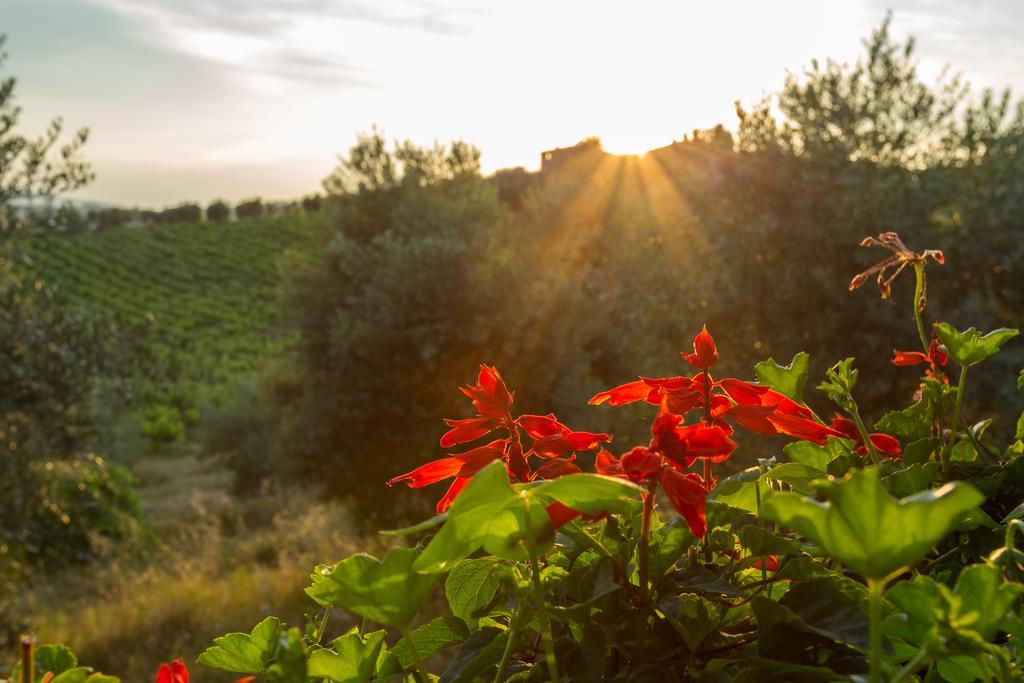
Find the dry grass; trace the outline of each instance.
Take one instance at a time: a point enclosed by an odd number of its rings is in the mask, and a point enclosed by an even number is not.
[[[41,580],[21,597],[21,612],[27,615],[39,642],[64,642],[72,648],[83,662],[131,683],[151,681],[159,663],[181,655],[189,664],[219,635],[232,631],[247,631],[266,615],[276,614],[292,625],[303,625],[305,611],[315,605],[302,592],[316,563],[332,563],[367,546],[349,530],[355,528],[342,505],[307,500],[297,492],[284,497],[263,492],[241,501],[230,495],[216,471],[198,461],[183,460],[172,465],[148,463],[139,477],[145,503],[161,539],[148,557],[120,558],[99,569],[64,573]],[[194,683],[233,680],[230,676],[191,665]],[[333,617],[337,631],[346,625],[348,617],[338,611]]]

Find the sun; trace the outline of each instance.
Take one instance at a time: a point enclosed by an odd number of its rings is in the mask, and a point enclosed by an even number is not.
[[[600,135],[603,148],[610,153],[620,155],[642,155],[651,150],[669,145],[673,142],[671,135],[666,135],[664,130],[636,130],[625,126],[620,130],[610,131]]]

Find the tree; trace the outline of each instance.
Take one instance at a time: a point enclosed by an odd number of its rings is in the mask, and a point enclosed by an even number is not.
[[[437,421],[454,398],[446,388],[452,381],[461,382],[476,364],[481,340],[488,337],[495,322],[487,317],[497,290],[479,269],[499,209],[494,187],[479,174],[479,152],[463,143],[422,148],[407,142],[389,148],[378,131],[363,137],[326,182],[331,210],[321,212],[326,239],[321,258],[308,267],[292,270],[288,299],[302,332],[297,380],[302,389],[290,405],[281,408],[287,416],[286,442],[293,467],[336,493],[357,495],[372,509],[383,510],[389,503],[385,496],[359,496],[367,481],[384,482],[419,453],[408,445],[435,433]],[[388,459],[368,458],[366,453],[390,453]]]
[[[223,200],[216,200],[209,205],[206,210],[206,217],[208,221],[219,223],[224,223],[229,220],[231,211],[230,206]]]
[[[302,198],[301,205],[303,210],[309,212],[320,211],[322,204],[322,197],[318,194],[311,194]]]
[[[0,245],[0,401],[0,440],[5,454],[0,460],[0,573],[0,596],[12,595],[9,584],[29,565],[43,561],[49,564],[87,559],[99,537],[124,534],[138,511],[127,474],[88,452],[94,434],[89,405],[95,377],[102,372],[108,374],[125,358],[115,345],[132,339],[120,335],[114,320],[86,316],[61,303],[56,293],[43,282],[28,278],[14,266],[23,261],[20,241],[11,239]],[[87,136],[85,128],[54,154],[61,130],[60,119],[54,119],[44,136],[32,141],[16,131],[20,110],[13,102],[15,78],[0,80],[0,213],[6,225],[37,227],[41,217],[18,214],[12,202],[39,199],[52,200],[56,194],[78,188],[93,177],[88,165],[77,158]],[[5,602],[0,599],[0,623],[4,618]]]
[[[90,166],[79,158],[79,154],[88,137],[88,128],[80,128],[68,142],[59,145],[63,130],[63,120],[59,117],[52,119],[45,132],[37,138],[27,137],[16,130],[21,116],[21,109],[15,102],[14,93],[17,79],[10,76],[0,80],[0,206],[8,207],[15,200],[51,199],[57,195],[77,189],[92,180],[94,176]],[[8,55],[3,49],[7,37],[0,33],[0,68],[4,63]]]
[[[235,210],[236,216],[239,220],[258,217],[264,215],[264,205],[261,199],[257,197],[248,200],[244,200],[237,204]]]

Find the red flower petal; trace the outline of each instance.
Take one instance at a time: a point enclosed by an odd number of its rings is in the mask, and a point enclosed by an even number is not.
[[[440,438],[440,444],[443,448],[447,448],[472,441],[490,432],[496,426],[496,422],[493,418],[478,417],[460,420],[445,419],[445,423],[452,428]]]
[[[427,463],[407,473],[394,478],[386,482],[388,486],[401,482],[407,482],[410,488],[419,488],[457,475],[465,463],[457,457],[448,457]]]
[[[470,477],[492,461],[502,458],[505,454],[506,440],[495,440],[486,445],[482,446],[460,453],[454,453],[450,455],[464,464],[457,473],[459,477]]]
[[[811,441],[818,444],[824,444],[828,436],[844,437],[845,435],[832,428],[809,419],[777,412],[769,416],[769,419],[781,433],[800,439]]]
[[[597,454],[595,461],[595,470],[600,474],[608,476],[624,476],[623,468],[620,460],[607,450],[602,448]]]
[[[855,422],[836,413],[831,422],[833,427],[836,431],[840,432],[843,437],[851,439],[857,442],[863,441]]]
[[[768,387],[753,384],[733,378],[724,378],[714,383],[719,386],[737,403],[747,405],[762,405],[761,396],[765,393],[769,391]]]
[[[766,435],[776,435],[778,431],[768,416],[774,412],[774,407],[743,405],[737,404],[728,409],[727,416],[743,427],[753,432]]]
[[[641,446],[633,448],[620,459],[621,470],[632,480],[639,481],[651,477],[660,471],[662,463],[661,457],[649,449]]]
[[[683,417],[669,411],[667,397],[662,403],[658,414],[652,424],[652,438],[650,444],[650,450],[655,451],[672,460],[684,468],[693,463],[695,456],[688,454],[688,445],[684,442],[682,433],[678,426]]]
[[[869,437],[876,450],[886,455],[893,456],[901,454],[901,445],[898,439],[890,435],[882,433],[870,433]]]
[[[599,405],[607,402],[610,406],[619,406],[642,400],[648,400],[651,394],[657,395],[659,390],[650,386],[642,379],[615,387],[611,389],[594,395],[589,401],[589,405]]]
[[[506,454],[506,466],[512,478],[517,481],[522,482],[530,481],[530,468],[518,439],[512,439]]]
[[[680,354],[694,367],[701,370],[706,370],[712,367],[718,359],[719,356],[714,342],[705,325],[699,334],[694,339],[694,354]]]
[[[468,484],[472,479],[469,477],[456,477],[449,488],[436,506],[436,512],[440,514],[446,511],[451,505],[459,494]]]
[[[707,458],[715,462],[719,462],[730,457],[737,445],[720,426],[693,425],[688,427],[683,427],[679,431],[685,442],[687,455],[691,458]]]
[[[790,398],[769,388],[760,395],[760,404],[763,406],[769,406],[774,408],[776,413],[798,416],[809,419],[814,419],[814,412]]]
[[[569,507],[558,501],[555,501],[546,506],[546,510],[553,528],[557,529],[566,524],[581,516],[581,513]]]
[[[481,365],[476,385],[463,387],[462,392],[469,397],[480,416],[496,419],[500,419],[506,415],[513,401],[513,395],[507,388],[497,370],[493,366]]]
[[[901,351],[893,349],[894,356],[890,363],[897,366],[912,366],[922,363],[926,363],[930,360],[928,356],[921,352],[913,351]]]
[[[757,569],[764,569],[773,572],[777,571],[780,567],[780,563],[776,555],[767,555],[769,556],[759,557],[753,562],[751,566]]]
[[[929,356],[932,362],[939,366],[945,366],[949,360],[944,346],[937,339],[933,339],[929,348]]]
[[[581,469],[572,460],[573,456],[567,459],[554,459],[546,461],[536,470],[534,477],[546,480],[553,479],[570,474],[580,473]]]
[[[596,433],[571,431],[564,436],[573,451],[590,450],[597,448],[600,443],[611,441],[612,437],[608,434],[604,433]]]
[[[673,469],[667,468],[661,471],[660,482],[666,494],[676,511],[686,520],[692,533],[699,538],[703,538],[707,531],[706,518],[705,514],[706,510],[707,492],[704,487],[699,476],[695,474],[684,474]]]
[[[521,415],[516,421],[532,438],[537,439],[567,431],[566,427],[558,422],[554,414],[549,414],[545,416],[537,415]]]
[[[164,663],[160,665],[156,679],[156,683],[188,683],[189,677],[188,671],[182,659],[178,659],[168,663]]]

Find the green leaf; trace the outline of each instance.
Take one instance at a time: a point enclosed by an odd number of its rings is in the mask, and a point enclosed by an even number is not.
[[[866,592],[862,585],[844,577],[828,576],[795,583],[780,600],[780,604],[787,607],[818,633],[837,641],[846,643],[863,651],[868,650],[868,619],[863,607],[866,597]]]
[[[828,464],[837,456],[841,454],[841,449],[837,449],[835,445],[836,439],[829,439],[827,445],[820,446],[808,441],[796,441],[786,445],[783,449],[783,453],[791,462],[801,464],[823,472],[827,472]]]
[[[931,433],[932,411],[931,406],[926,402],[922,400],[902,410],[889,412],[876,422],[875,427],[880,431],[906,441],[916,441],[929,437]]]
[[[421,658],[425,658],[443,649],[463,642],[471,636],[469,630],[464,621],[456,617],[438,617],[411,632],[417,652]],[[404,638],[390,650],[404,667],[410,667],[415,660]]]
[[[931,462],[924,464],[916,464],[897,471],[892,474],[882,478],[882,482],[891,495],[899,498],[911,495],[927,489],[930,483],[937,473],[940,467],[939,463]]]
[[[452,570],[445,583],[446,596],[453,615],[462,619],[468,624],[473,624],[484,614],[479,613],[490,605],[500,585],[500,579],[497,572],[500,566],[496,559],[467,559],[458,563]]]
[[[369,633],[364,636],[360,635],[358,627],[354,627],[349,632],[331,642],[331,649],[314,650],[309,657],[307,674],[312,678],[325,678],[336,683],[369,683],[375,680],[384,680],[400,672],[402,668],[398,661],[388,650],[385,642],[386,632],[382,630]]]
[[[296,628],[292,628],[278,637],[277,655],[275,660],[267,669],[265,676],[269,683],[307,683],[307,656],[300,631]]]
[[[710,494],[711,498],[731,506],[753,513],[757,512],[757,493],[756,486],[761,477],[760,467],[752,467],[720,480]],[[762,495],[767,491],[767,487],[762,487]]]
[[[997,353],[1002,345],[1019,334],[1018,329],[1000,328],[982,336],[973,326],[962,332],[957,330],[947,323],[935,323],[934,328],[939,338],[945,346],[950,357],[960,366],[967,367],[974,365]]]
[[[408,548],[391,548],[381,561],[365,553],[353,555],[331,567],[319,566],[312,576],[312,585],[306,589],[307,594],[321,605],[339,606],[371,621],[401,629],[408,627],[439,576],[435,574],[421,574],[413,572],[413,565],[420,556],[419,550]]]
[[[503,463],[495,462],[477,472],[449,509],[445,523],[433,538],[413,565],[415,571],[423,573],[444,572],[482,546],[490,522],[511,502],[518,502],[518,497],[513,490]]]
[[[990,642],[996,634],[1000,623],[1024,590],[1024,585],[1004,582],[999,570],[992,566],[984,564],[974,564],[961,571],[953,590],[962,600],[965,611],[976,615],[976,619],[970,621],[968,627],[980,634],[981,638]]]
[[[851,569],[870,579],[884,579],[916,563],[948,533],[959,518],[982,503],[985,498],[972,487],[962,482],[953,482],[937,490],[924,492],[897,501],[888,494],[880,483],[878,467],[868,467],[822,487],[830,501],[822,502],[790,493],[775,494],[762,505],[762,517],[787,526],[799,532]]]
[[[67,670],[51,679],[51,683],[120,683],[120,679],[116,677],[94,672],[90,667],[77,667],[72,669]]]
[[[199,664],[234,673],[251,674],[263,673],[268,662],[275,656],[281,627],[280,620],[275,617],[268,617],[255,626],[250,634],[232,633],[214,639],[214,645],[202,653],[197,660]]]
[[[801,552],[801,547],[796,541],[779,536],[753,524],[748,524],[740,529],[739,536],[742,546],[750,552],[752,556],[759,557],[769,555],[783,555]]]
[[[604,512],[625,513],[630,511],[644,489],[627,480],[594,474],[580,473],[549,480],[529,490],[529,495],[542,497],[556,500],[573,509],[588,514],[599,514]]]
[[[798,352],[788,366],[782,366],[775,362],[773,358],[755,364],[755,373],[759,382],[770,386],[775,390],[800,403],[804,404],[804,391],[808,374],[809,356],[806,352]]]
[[[717,629],[716,624],[717,610],[711,602],[700,596],[692,594],[671,595],[658,604],[659,609],[682,638],[690,652],[696,652],[699,646],[707,636]]]
[[[490,672],[500,661],[509,633],[494,627],[485,627],[474,633],[462,645],[455,659],[442,675],[439,683],[468,683],[482,678],[489,679],[494,675]]]
[[[928,462],[939,446],[940,440],[936,437],[925,437],[908,443],[904,449],[903,462],[908,465],[921,464]]]
[[[411,526],[398,529],[380,531],[381,535],[390,536],[400,536],[415,535],[442,525],[447,518],[447,514],[440,514],[417,524]]]
[[[784,463],[772,469],[765,477],[783,482],[800,492],[807,494],[813,493],[814,489],[811,485],[812,481],[827,477],[827,472],[799,463]]]
[[[44,674],[48,672],[58,674],[77,667],[77,659],[70,649],[63,645],[53,644],[45,644],[36,648],[34,654],[35,665],[37,673]]]

